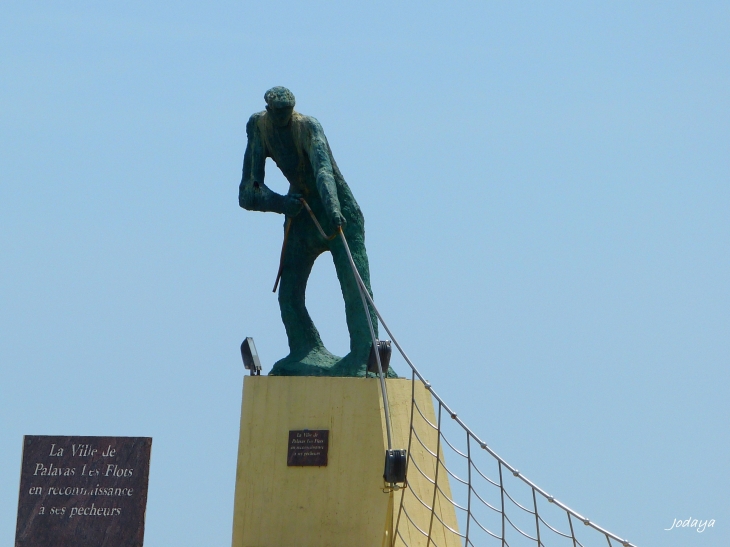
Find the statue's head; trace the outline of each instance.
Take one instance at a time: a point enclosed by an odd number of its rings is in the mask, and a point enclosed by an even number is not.
[[[288,89],[282,86],[277,86],[270,89],[265,93],[264,98],[266,102],[266,109],[274,125],[281,127],[286,126],[290,121],[295,103],[295,98],[292,92]]]

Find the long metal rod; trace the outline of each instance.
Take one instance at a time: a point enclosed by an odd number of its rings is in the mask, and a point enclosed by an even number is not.
[[[392,450],[392,440],[390,416],[389,405],[386,386],[379,353],[377,339],[375,335],[367,300],[365,296],[369,296],[367,289],[360,284],[361,279],[351,254],[348,244],[341,227],[338,227],[339,234],[346,251],[351,266],[355,277],[355,281],[361,297],[369,328],[377,364],[384,409],[386,428],[388,450]]]
[[[348,244],[341,226],[338,226],[337,231],[330,236],[327,236],[313,211],[303,197],[299,199],[308,212],[320,234],[325,240],[333,240],[339,233],[355,278],[355,282],[362,301],[364,310],[369,328],[377,365],[379,377],[385,417],[388,450],[392,450],[392,438],[389,405],[386,386],[379,353],[378,348],[377,339],[375,335],[371,317],[367,302],[372,300],[356,267]],[[283,263],[283,248],[282,250],[282,265]],[[365,374],[367,377],[367,369]]]

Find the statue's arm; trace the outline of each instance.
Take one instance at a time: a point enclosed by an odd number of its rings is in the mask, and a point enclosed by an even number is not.
[[[328,144],[323,129],[316,119],[310,117],[310,135],[308,153],[316,179],[316,184],[320,197],[331,220],[335,226],[342,226],[346,223],[341,211]]]
[[[242,208],[253,211],[272,212],[284,214],[296,214],[301,206],[298,202],[277,193],[268,188],[264,183],[265,172],[266,150],[257,122],[257,117],[261,114],[254,114],[249,120],[246,127],[247,139],[247,145],[244,157],[242,179],[239,188],[239,204]]]

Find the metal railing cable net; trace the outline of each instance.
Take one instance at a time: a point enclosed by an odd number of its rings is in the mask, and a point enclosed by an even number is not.
[[[441,547],[456,545],[479,547],[493,545],[516,547],[524,545],[589,547],[605,540],[608,546],[636,547],[630,542],[603,528],[551,496],[503,459],[471,430],[440,397],[411,361],[387,325],[360,278],[356,273],[362,293],[375,311],[383,327],[410,368],[413,391],[411,399],[411,420],[408,445],[408,473],[419,472],[432,486],[431,498],[424,499],[410,487],[401,489],[398,513],[393,531],[393,545],[411,546],[401,527],[405,521],[426,539],[426,544]],[[421,407],[415,394],[417,382],[421,383],[430,394],[436,409],[436,424],[427,419],[428,409]],[[411,448],[417,442],[433,460],[432,474],[420,468],[414,459]],[[458,530],[445,521],[443,514],[452,506],[460,525]],[[445,417],[452,422],[454,438],[462,437],[460,447],[446,436]],[[416,522],[411,515],[424,512],[412,510],[419,505],[429,512],[428,522]],[[426,436],[418,433],[430,430],[435,431],[436,443],[434,447],[421,439]],[[432,535],[435,520],[440,524],[443,546]],[[447,467],[446,454],[457,463]],[[584,528],[579,534],[578,523]]]
[[[407,478],[418,472],[425,481],[426,488],[406,486],[397,490],[400,495],[390,546],[477,547],[499,546],[506,547],[538,546],[592,547],[599,545],[636,547],[629,542],[603,528],[556,499],[526,477],[502,458],[470,429],[433,389],[409,358],[383,318],[368,291],[353,261],[343,231],[339,229],[339,234],[346,249],[368,318],[367,301],[411,370],[411,403],[407,455]],[[378,358],[386,416],[387,420],[387,394]],[[302,199],[323,238],[327,237],[311,210]],[[416,445],[419,459],[413,456]],[[388,439],[390,445],[390,424],[388,424]]]

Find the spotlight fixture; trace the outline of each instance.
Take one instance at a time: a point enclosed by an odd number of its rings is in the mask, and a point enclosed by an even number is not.
[[[378,351],[382,368],[383,375],[386,375],[389,369],[389,365],[392,352],[391,341],[389,340],[377,340]],[[378,374],[378,369],[374,344],[371,349],[368,361],[367,371],[371,373]]]
[[[392,449],[390,450],[386,450],[384,472],[383,477],[386,483],[393,485],[400,483],[405,485],[407,462],[407,450]]]
[[[256,348],[252,337],[247,337],[241,345],[241,353],[245,369],[249,370],[251,376],[260,375],[262,368]]]

